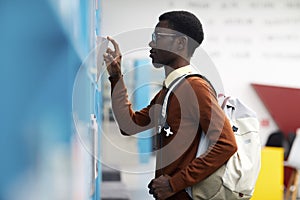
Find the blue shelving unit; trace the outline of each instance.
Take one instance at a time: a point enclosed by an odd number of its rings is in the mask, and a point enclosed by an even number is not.
[[[55,170],[51,161],[59,148],[63,148],[63,155],[69,154],[67,148],[70,144],[70,139],[72,135],[72,109],[71,105],[72,87],[76,71],[80,65],[80,59],[65,33],[59,21],[47,1],[31,0],[25,2],[19,1],[0,1],[0,8],[1,17],[0,22],[1,31],[0,40],[1,45],[0,49],[1,59],[1,104],[1,121],[0,148],[1,161],[0,174],[0,199],[17,199],[18,193],[26,195],[25,187],[29,191],[36,185],[42,188],[46,181],[51,188],[56,174],[51,175]],[[42,177],[43,170],[47,171],[43,166],[51,169]],[[43,191],[37,191],[37,195]],[[24,186],[19,188],[19,184]],[[53,179],[49,178],[53,175]]]
[[[57,9],[50,3],[55,1],[41,1],[37,0],[19,1],[12,0],[10,1],[0,1],[0,26],[1,30],[0,39],[0,54],[1,58],[0,77],[0,88],[1,92],[0,105],[1,109],[0,124],[0,155],[1,159],[0,172],[0,199],[8,200],[23,199],[44,199],[49,198],[56,199],[58,193],[60,180],[65,188],[72,188],[72,180],[71,165],[73,164],[71,150],[74,133],[74,128],[72,112],[72,99],[73,85],[79,68],[96,44],[95,37],[99,32],[100,0],[94,1],[78,0],[78,7],[74,9],[74,6],[66,4],[63,6],[69,6],[72,11],[71,15],[81,20],[66,25],[57,13]],[[95,85],[88,81],[81,86],[86,89],[82,92],[83,100],[82,111],[86,113],[84,120],[89,121],[92,113],[96,114],[100,126],[101,124],[101,92],[95,90]],[[95,193],[89,198],[100,200],[100,175],[95,181]],[[73,199],[72,191],[63,191],[60,195],[65,195],[66,199]],[[75,27],[79,31],[75,38],[71,29]],[[100,165],[98,160],[98,169],[101,173]],[[79,43],[73,44],[77,38]],[[98,5],[98,10],[94,7]]]

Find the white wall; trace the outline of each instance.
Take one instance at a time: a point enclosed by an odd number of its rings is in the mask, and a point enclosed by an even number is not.
[[[205,39],[202,47],[208,54],[214,63],[222,79],[226,93],[234,96],[238,96],[256,111],[260,120],[267,120],[270,124],[261,127],[262,142],[264,144],[267,138],[268,134],[277,129],[277,126],[250,84],[253,83],[259,83],[273,85],[295,87],[300,88],[299,74],[300,70],[300,0],[281,1],[283,0],[247,0],[240,1],[236,0],[217,0],[213,1],[207,0],[171,0],[165,1],[153,0],[149,1],[135,0],[102,0],[102,19],[101,30],[103,35],[108,35],[115,36],[120,43],[121,49],[127,52],[131,52],[132,48],[141,49],[132,53],[127,53],[134,57],[148,57],[149,55],[147,46],[151,36],[150,35],[152,30],[158,21],[159,15],[168,10],[187,10],[192,12],[198,16],[203,23],[205,35]],[[121,37],[131,32],[134,36],[129,40]],[[141,44],[134,47],[129,46],[140,41]],[[145,30],[142,34],[138,31],[134,31],[142,29]]]

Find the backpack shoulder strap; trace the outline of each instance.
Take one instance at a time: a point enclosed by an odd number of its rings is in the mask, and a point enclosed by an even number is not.
[[[204,76],[200,74],[196,73],[191,73],[193,74],[189,74],[185,76],[186,78],[191,77],[199,77],[204,80],[209,84],[213,91],[216,97],[217,97],[217,93],[211,82]]]
[[[175,89],[173,88],[177,87],[180,82],[184,79],[186,75],[184,75],[180,77],[175,80],[170,86],[170,87],[167,92],[164,98],[163,105],[162,103],[161,115],[159,119],[159,126],[164,126],[166,121],[166,116],[168,104],[168,102],[171,92]]]
[[[163,126],[165,124],[166,120],[166,116],[168,104],[168,101],[171,93],[179,84],[183,79],[186,79],[190,77],[199,77],[204,80],[209,84],[213,91],[215,95],[215,98],[217,98],[217,93],[210,81],[204,76],[200,74],[196,73],[190,73],[192,74],[187,74],[183,75],[176,80],[171,84],[165,97],[163,103],[161,113],[161,117],[159,121],[159,124]]]

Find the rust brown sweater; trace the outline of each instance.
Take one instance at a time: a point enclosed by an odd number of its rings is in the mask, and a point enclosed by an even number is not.
[[[204,179],[215,171],[227,161],[236,151],[237,147],[233,133],[229,122],[226,118],[215,97],[212,89],[206,81],[198,77],[189,77],[175,89],[169,99],[167,115],[167,122],[171,128],[173,135],[167,137],[164,131],[157,135],[159,150],[157,150],[156,165],[156,177],[165,174],[171,175],[170,184],[173,190],[178,193],[167,199],[179,200],[190,199],[184,189]],[[118,79],[110,78],[112,90],[112,107],[118,124],[122,134],[127,135],[132,135],[137,133],[157,126],[158,117],[161,111],[161,107],[166,91],[164,88],[154,97],[148,106],[139,111],[133,111],[131,104],[128,100],[126,87],[122,78]],[[202,132],[206,134],[211,143],[207,152],[203,155],[197,158],[196,157],[200,136]]]

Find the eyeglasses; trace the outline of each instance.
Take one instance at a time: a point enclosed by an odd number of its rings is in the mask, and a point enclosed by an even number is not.
[[[179,35],[172,33],[165,33],[153,32],[152,35],[152,41],[156,44],[157,40],[160,36],[164,36],[175,37]]]

